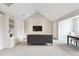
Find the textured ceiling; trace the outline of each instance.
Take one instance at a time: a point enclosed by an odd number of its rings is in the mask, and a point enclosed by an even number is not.
[[[56,19],[60,18],[68,14],[73,13],[74,14],[73,12],[79,9],[79,4],[78,3],[15,3],[14,4],[12,3],[12,4],[6,4],[9,5],[7,6],[5,4],[0,4],[0,8],[4,9],[7,12],[11,14],[17,18],[22,20],[28,18],[30,16],[33,15],[35,12],[39,12],[41,14],[45,16],[49,19],[52,20],[52,21]],[[9,7],[8,7],[9,6]],[[77,12],[76,13],[77,13]]]

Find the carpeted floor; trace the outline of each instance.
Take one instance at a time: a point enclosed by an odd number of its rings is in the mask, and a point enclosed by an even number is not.
[[[7,49],[0,50],[0,56],[78,56],[79,54],[79,48],[72,45],[67,45],[67,44],[57,40],[55,40],[53,45],[28,45],[25,43],[19,43],[16,47]]]

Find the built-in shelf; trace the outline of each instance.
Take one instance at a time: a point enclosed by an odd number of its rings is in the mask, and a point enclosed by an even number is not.
[[[9,37],[11,37],[15,36],[15,23],[14,19],[11,19],[10,17],[9,22]]]

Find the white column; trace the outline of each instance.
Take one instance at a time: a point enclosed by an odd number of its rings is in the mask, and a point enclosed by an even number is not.
[[[3,23],[2,25],[3,21],[3,16],[4,15],[0,14],[0,49],[4,48],[3,47]]]

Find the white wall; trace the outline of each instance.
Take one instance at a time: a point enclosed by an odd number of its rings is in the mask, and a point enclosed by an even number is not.
[[[73,20],[71,19],[65,19],[67,20],[60,21],[58,24],[58,36],[59,40],[66,40],[67,38],[67,34],[70,34],[68,33],[73,31]]]
[[[74,32],[79,35],[79,17],[75,17],[71,19],[73,19],[73,32]]]
[[[77,21],[78,21],[78,27],[77,28],[79,33],[79,17]]]
[[[73,30],[75,33],[79,33],[79,17],[75,17],[71,19],[73,19]]]
[[[28,19],[25,19],[24,24],[25,32],[27,35],[30,34],[52,34],[52,30],[51,25],[52,23],[46,18],[38,13],[36,13]],[[42,26],[42,31],[37,32],[33,31],[33,27],[31,26]]]
[[[56,39],[58,39],[58,22],[54,22],[51,24],[53,24],[52,28],[53,30],[52,29],[53,33],[53,37]]]
[[[21,41],[24,39],[24,21],[20,20],[17,20],[16,18],[16,28],[17,32],[16,30],[17,34],[17,38],[20,42]]]

